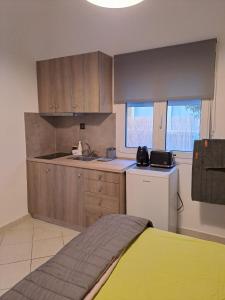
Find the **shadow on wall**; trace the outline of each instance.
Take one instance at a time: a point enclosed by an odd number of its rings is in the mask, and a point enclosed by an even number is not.
[[[208,203],[200,203],[200,220],[202,224],[204,224],[222,228],[225,228],[225,205],[221,205]]]

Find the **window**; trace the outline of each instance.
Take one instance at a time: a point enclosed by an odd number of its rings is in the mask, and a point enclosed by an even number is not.
[[[129,103],[127,104],[126,113],[126,147],[137,147],[140,145],[145,145],[149,148],[153,147],[152,146],[153,121],[153,103]]]
[[[137,103],[131,102],[124,105],[115,105],[115,108],[117,116],[116,120],[117,132],[117,151],[121,154],[121,158],[125,153],[128,157],[133,158],[137,147],[146,145],[149,148],[177,151],[181,158],[191,158],[191,153],[193,149],[194,140],[205,138],[209,138],[212,101],[196,99],[189,99],[187,100],[174,100],[154,102],[139,102]],[[126,123],[124,127],[124,116],[126,116]]]
[[[167,117],[166,140],[166,149],[169,150],[188,151],[192,151],[193,149],[194,140],[200,139],[200,131],[201,109],[201,100],[186,100],[188,101],[183,100],[179,101],[180,100],[174,100],[172,101],[168,101],[167,108]]]

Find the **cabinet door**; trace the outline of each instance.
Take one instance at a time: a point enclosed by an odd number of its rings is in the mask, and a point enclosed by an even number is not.
[[[51,63],[50,59],[45,61],[41,61],[37,62],[37,78],[38,96],[39,108],[39,112],[55,112],[55,105],[52,92],[53,91],[52,70]]]
[[[85,211],[85,226],[87,227],[91,225],[97,221],[97,220],[106,215],[114,213],[109,209],[103,208],[99,208],[95,206],[86,206]]]
[[[103,53],[99,52],[99,77],[100,97],[100,112],[105,113],[103,112],[108,113],[112,112],[112,57],[108,56]]]
[[[100,53],[97,52],[93,53],[89,53],[84,55],[84,80],[85,84],[84,89],[84,112],[100,112],[100,98],[99,77],[99,54]]]
[[[83,202],[81,198],[82,196],[81,188],[82,186],[82,174],[80,170],[72,167],[56,166],[55,173],[55,187],[54,210],[54,218],[57,220],[63,221],[64,223],[72,225],[77,225],[82,226],[83,220]]]
[[[54,216],[54,202],[55,182],[55,167],[54,165],[41,163],[40,165],[39,163],[39,176],[40,187],[36,210],[38,215],[46,217],[51,218]]]
[[[50,60],[51,76],[53,77],[51,78],[52,84],[52,96],[54,100],[55,107],[55,111],[58,112],[71,112],[72,110],[72,102],[71,104],[72,99],[72,95],[71,76],[72,76],[71,69],[71,57],[62,57],[64,58],[59,58]]]
[[[84,91],[85,87],[84,72],[84,55],[82,54],[80,55],[76,55],[71,57],[71,70],[72,78],[71,76],[72,88],[72,111],[75,112],[84,112],[85,108],[85,95]]]
[[[99,112],[100,107],[99,102],[99,97],[100,93],[99,88],[99,65],[98,54],[97,52],[91,53],[73,56],[72,58],[72,107],[74,112]]]
[[[39,164],[32,162],[27,162],[27,183],[28,203],[28,210],[31,215],[37,213],[37,204],[39,200],[40,196],[40,171]]]
[[[39,112],[72,112],[71,102],[72,98],[71,81],[71,57],[64,57],[62,58],[52,59],[44,61],[37,62],[37,74],[38,90]]]
[[[54,165],[46,164],[42,163],[28,162],[27,167],[28,194],[28,209],[31,215],[35,215],[44,217],[53,218],[54,198],[54,189],[55,191],[54,182]]]

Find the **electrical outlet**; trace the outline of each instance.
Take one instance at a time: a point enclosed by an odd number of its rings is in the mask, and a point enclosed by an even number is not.
[[[80,123],[80,129],[83,130],[85,129],[85,123]]]

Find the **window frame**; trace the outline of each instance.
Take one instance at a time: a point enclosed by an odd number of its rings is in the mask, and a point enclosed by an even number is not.
[[[153,137],[152,135],[153,147],[154,149],[165,150],[166,136],[167,112],[167,100],[165,101],[153,101]],[[117,156],[120,157],[135,158],[137,147],[131,148],[126,147],[125,141],[126,135],[126,104],[115,104],[114,107],[114,111],[116,114],[116,138]],[[210,134],[211,115],[212,107],[212,101],[208,100],[202,100],[201,110],[200,133],[200,139],[209,138]],[[188,163],[192,158],[192,152],[173,151],[177,159]]]

